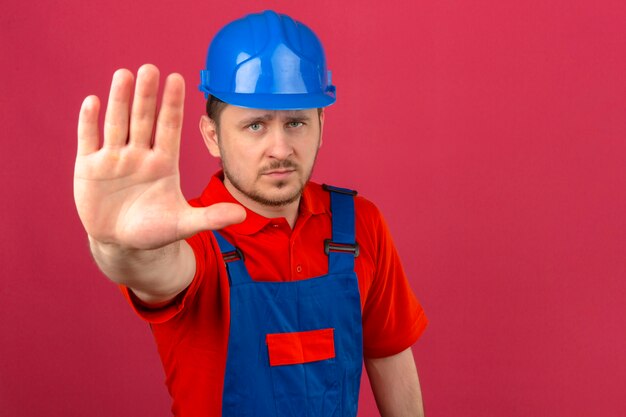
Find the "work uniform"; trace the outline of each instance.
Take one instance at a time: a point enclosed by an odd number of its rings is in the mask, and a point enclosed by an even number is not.
[[[248,401],[240,406],[254,416],[255,404],[274,410],[277,415],[354,415],[347,394],[329,388],[336,384],[336,362],[342,362],[353,374],[340,391],[354,389],[356,368],[361,368],[361,345],[364,357],[383,357],[399,353],[414,344],[428,321],[409,287],[387,228],[377,208],[362,197],[354,197],[355,229],[359,252],[358,257],[336,248],[325,251],[325,241],[334,239],[333,226],[338,227],[333,217],[350,215],[332,211],[330,194],[317,184],[308,183],[304,191],[293,231],[284,219],[268,219],[248,210],[245,222],[220,230],[218,240],[212,232],[203,232],[188,240],[196,255],[196,274],[188,289],[167,306],[157,309],[146,308],[125,288],[125,293],[140,316],[150,322],[167,377],[166,383],[173,400],[172,410],[176,416],[222,416],[222,401],[226,413],[236,409],[238,401]],[[284,321],[268,322],[267,302],[260,301],[254,310],[240,312],[239,307],[248,303],[249,294],[241,296],[235,288],[253,287],[250,282],[269,283],[263,293],[281,301],[311,292],[312,296],[294,305]],[[223,185],[223,173],[218,173],[213,178],[201,197],[190,202],[193,206],[205,206],[221,202],[236,202]],[[340,292],[345,294],[346,306],[354,302],[345,315],[322,317],[326,307],[315,310],[316,304],[341,303]],[[242,380],[246,368],[264,362],[274,362],[262,379]],[[339,287],[324,286],[338,276]],[[335,271],[331,258],[338,254],[340,260]],[[245,330],[258,325],[266,326],[254,333]],[[299,358],[294,353],[294,346],[303,352]],[[242,327],[241,317],[252,321]],[[311,364],[321,371],[310,373]],[[231,269],[237,269],[241,274],[235,277]],[[300,286],[291,285],[299,281],[308,282]],[[310,375],[322,382],[311,382]],[[348,269],[353,267],[356,277]]]

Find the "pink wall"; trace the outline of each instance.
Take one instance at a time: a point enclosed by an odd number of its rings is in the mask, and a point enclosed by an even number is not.
[[[162,373],[148,327],[135,317],[112,284],[100,276],[90,259],[71,196],[76,117],[82,98],[90,93],[106,97],[111,74],[118,67],[136,68],[150,61],[166,72],[181,71],[189,84],[181,166],[186,194],[193,197],[217,166],[205,150],[196,129],[203,99],[195,89],[207,42],[223,23],[248,12],[273,7],[307,22],[324,40],[338,90],[338,103],[328,111],[325,140],[315,179],[353,187],[376,202],[386,214],[414,288],[429,315],[432,324],[415,348],[428,416],[582,416],[609,417],[626,415],[626,315],[623,308],[626,295],[626,6],[622,0],[480,1],[219,1],[99,1],[23,2],[4,0],[0,16],[1,50],[0,238],[0,414],[10,416],[167,416],[169,404]],[[364,388],[361,416],[376,416],[370,392]]]

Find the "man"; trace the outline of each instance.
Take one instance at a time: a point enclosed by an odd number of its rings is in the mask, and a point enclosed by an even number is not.
[[[221,159],[223,170],[214,175],[202,196],[187,203],[180,190],[178,164],[185,87],[181,75],[173,74],[166,78],[161,107],[155,120],[159,72],[152,64],[140,67],[136,81],[127,69],[115,72],[105,117],[103,145],[99,144],[98,118],[99,100],[92,96],[85,99],[79,116],[75,187],[76,206],[88,235],[93,256],[104,274],[119,285],[137,313],[150,323],[166,373],[175,416],[285,415],[298,416],[355,416],[363,359],[382,416],[423,416],[419,382],[410,348],[426,326],[426,318],[410,289],[384,221],[374,205],[346,189],[320,186],[309,181],[321,140],[326,107],[335,101],[335,90],[330,81],[321,44],[310,29],[286,16],[269,11],[233,21],[217,34],[210,47],[200,89],[207,95],[207,115],[200,119],[200,130],[210,154]]]

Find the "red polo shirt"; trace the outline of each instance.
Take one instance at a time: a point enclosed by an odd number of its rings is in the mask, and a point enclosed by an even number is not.
[[[176,416],[221,416],[221,402],[229,329],[229,290],[227,274],[217,245],[210,232],[202,232],[187,240],[196,255],[196,274],[190,286],[170,304],[158,309],[145,308],[125,287],[124,293],[139,315],[150,323],[166,375],[166,383],[173,400],[172,410]],[[355,198],[356,226],[356,238],[361,251],[354,264],[359,281],[362,310],[364,356],[369,357],[383,357],[402,352],[416,341],[426,326],[427,320],[408,283],[387,227],[378,209],[370,202],[360,196]],[[293,230],[284,218],[266,218],[248,210],[246,219],[243,223],[226,227],[221,233],[245,254],[245,263],[252,279],[268,281],[293,281],[326,274],[328,270],[328,259],[324,252],[324,240],[331,237],[330,196],[319,184],[309,183],[304,190],[299,209],[299,214]],[[200,198],[189,201],[192,206],[206,206],[220,202],[237,202],[224,187],[221,172],[214,176]]]

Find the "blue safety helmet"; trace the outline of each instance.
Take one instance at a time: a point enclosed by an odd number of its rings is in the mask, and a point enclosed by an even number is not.
[[[327,107],[336,101],[335,88],[331,83],[330,71],[327,71],[324,52],[320,41],[310,28],[288,16],[278,14],[272,10],[256,14],[250,14],[228,24],[218,32],[209,47],[206,62],[206,69],[201,71],[201,83],[198,88],[204,92],[206,98],[212,95],[229,104],[243,107],[274,110],[289,110]]]

